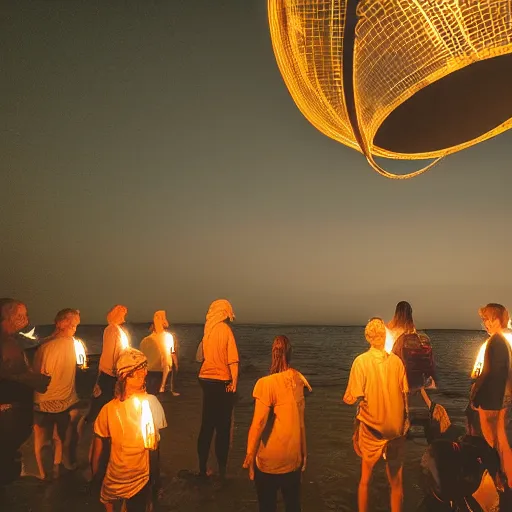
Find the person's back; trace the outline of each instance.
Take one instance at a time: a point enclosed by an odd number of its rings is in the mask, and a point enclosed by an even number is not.
[[[351,373],[345,396],[350,395],[355,398],[362,397],[357,418],[368,426],[380,433],[384,439],[392,439],[402,435],[405,412],[403,395],[407,388],[404,365],[397,356],[372,347],[365,353],[357,357],[353,364]]]
[[[204,340],[202,347],[204,360],[199,373],[199,378],[210,380],[231,381],[231,374],[229,368],[230,364],[238,362],[238,353],[235,340],[230,326],[224,322],[220,322],[214,326],[208,338]]]
[[[63,411],[78,401],[75,389],[76,363],[76,357],[73,337],[63,336],[51,339],[41,345],[36,353],[34,363],[34,368],[41,373],[52,377],[46,393],[41,393],[35,392],[34,397],[34,401],[37,409],[50,412],[58,412]]]
[[[302,463],[301,440],[301,426],[300,407],[304,407],[304,380],[300,373],[292,368],[288,370],[263,377],[258,380],[254,389],[253,396],[258,399],[265,405],[272,408],[271,418],[268,422],[261,439],[261,443],[256,458],[257,467],[265,473],[280,474],[286,473],[296,470]]]
[[[392,353],[396,354],[402,361],[405,367],[408,379],[409,389],[413,390],[425,386],[429,378],[435,379],[435,366],[432,347],[429,337],[422,333],[413,332],[401,334],[393,346]]]

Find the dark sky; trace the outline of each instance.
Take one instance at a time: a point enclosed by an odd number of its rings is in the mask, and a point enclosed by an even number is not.
[[[448,159],[429,173],[408,182],[387,181],[371,170],[361,155],[323,136],[304,119],[288,94],[273,58],[264,0],[43,1],[3,0],[0,4],[0,128],[1,294],[26,300],[34,323],[50,323],[58,308],[79,307],[83,322],[101,322],[109,306],[119,302],[128,305],[130,321],[148,320],[155,309],[166,308],[171,322],[201,321],[211,300],[223,296],[232,301],[239,322],[361,324],[374,314],[390,318],[397,300],[411,300],[421,327],[478,327],[477,307],[493,300],[512,306],[510,223],[511,224],[511,132]],[[406,166],[385,161],[389,170],[404,170]]]

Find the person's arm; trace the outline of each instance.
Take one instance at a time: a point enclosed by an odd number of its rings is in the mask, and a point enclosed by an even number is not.
[[[305,471],[307,463],[307,443],[306,438],[305,415],[305,401],[303,398],[302,401],[298,404],[299,410],[300,419],[301,439],[302,464],[302,471]]]
[[[237,387],[238,378],[239,370],[239,366],[238,361],[237,363],[233,363],[229,365],[229,368],[231,376],[231,383],[228,387],[228,391],[233,392],[231,393],[236,393]]]
[[[347,386],[345,393],[343,397],[343,402],[349,405],[355,404],[359,399],[364,397],[364,374],[360,364],[358,358],[356,358],[353,364],[351,369]]]
[[[248,434],[247,451],[243,466],[244,468],[249,470],[249,477],[252,481],[254,478],[254,469],[255,459],[260,443],[262,434],[266,425],[270,411],[270,407],[266,405],[260,400],[256,398],[255,403],[255,408],[252,423]]]
[[[91,469],[93,478],[96,476],[99,470],[100,462],[103,451],[103,445],[105,440],[97,435],[94,435],[93,439],[91,455]]]

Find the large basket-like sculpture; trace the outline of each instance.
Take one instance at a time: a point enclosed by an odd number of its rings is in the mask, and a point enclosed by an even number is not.
[[[375,170],[387,177],[404,178],[415,176],[428,169],[440,158],[488,139],[512,127],[512,0],[268,0],[269,23],[274,50],[280,71],[295,102],[306,118],[322,133],[363,153]],[[426,167],[409,175],[395,175],[384,170],[374,161],[376,156],[399,159],[437,159]]]

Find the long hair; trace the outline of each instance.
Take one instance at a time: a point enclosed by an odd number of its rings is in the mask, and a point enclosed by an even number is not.
[[[416,331],[413,318],[412,306],[407,301],[400,301],[396,306],[395,313],[392,319],[389,323],[388,328],[391,330],[402,329],[404,333],[412,333]]]
[[[285,371],[289,368],[289,364],[291,359],[292,351],[291,343],[287,337],[283,335],[275,336],[272,347],[272,362],[270,368],[270,374],[273,374]]]
[[[495,303],[490,303],[485,306],[479,309],[479,314],[482,319],[483,320],[487,318],[491,320],[498,319],[502,328],[506,328],[509,326],[510,318],[509,314],[507,310],[503,305]]]

